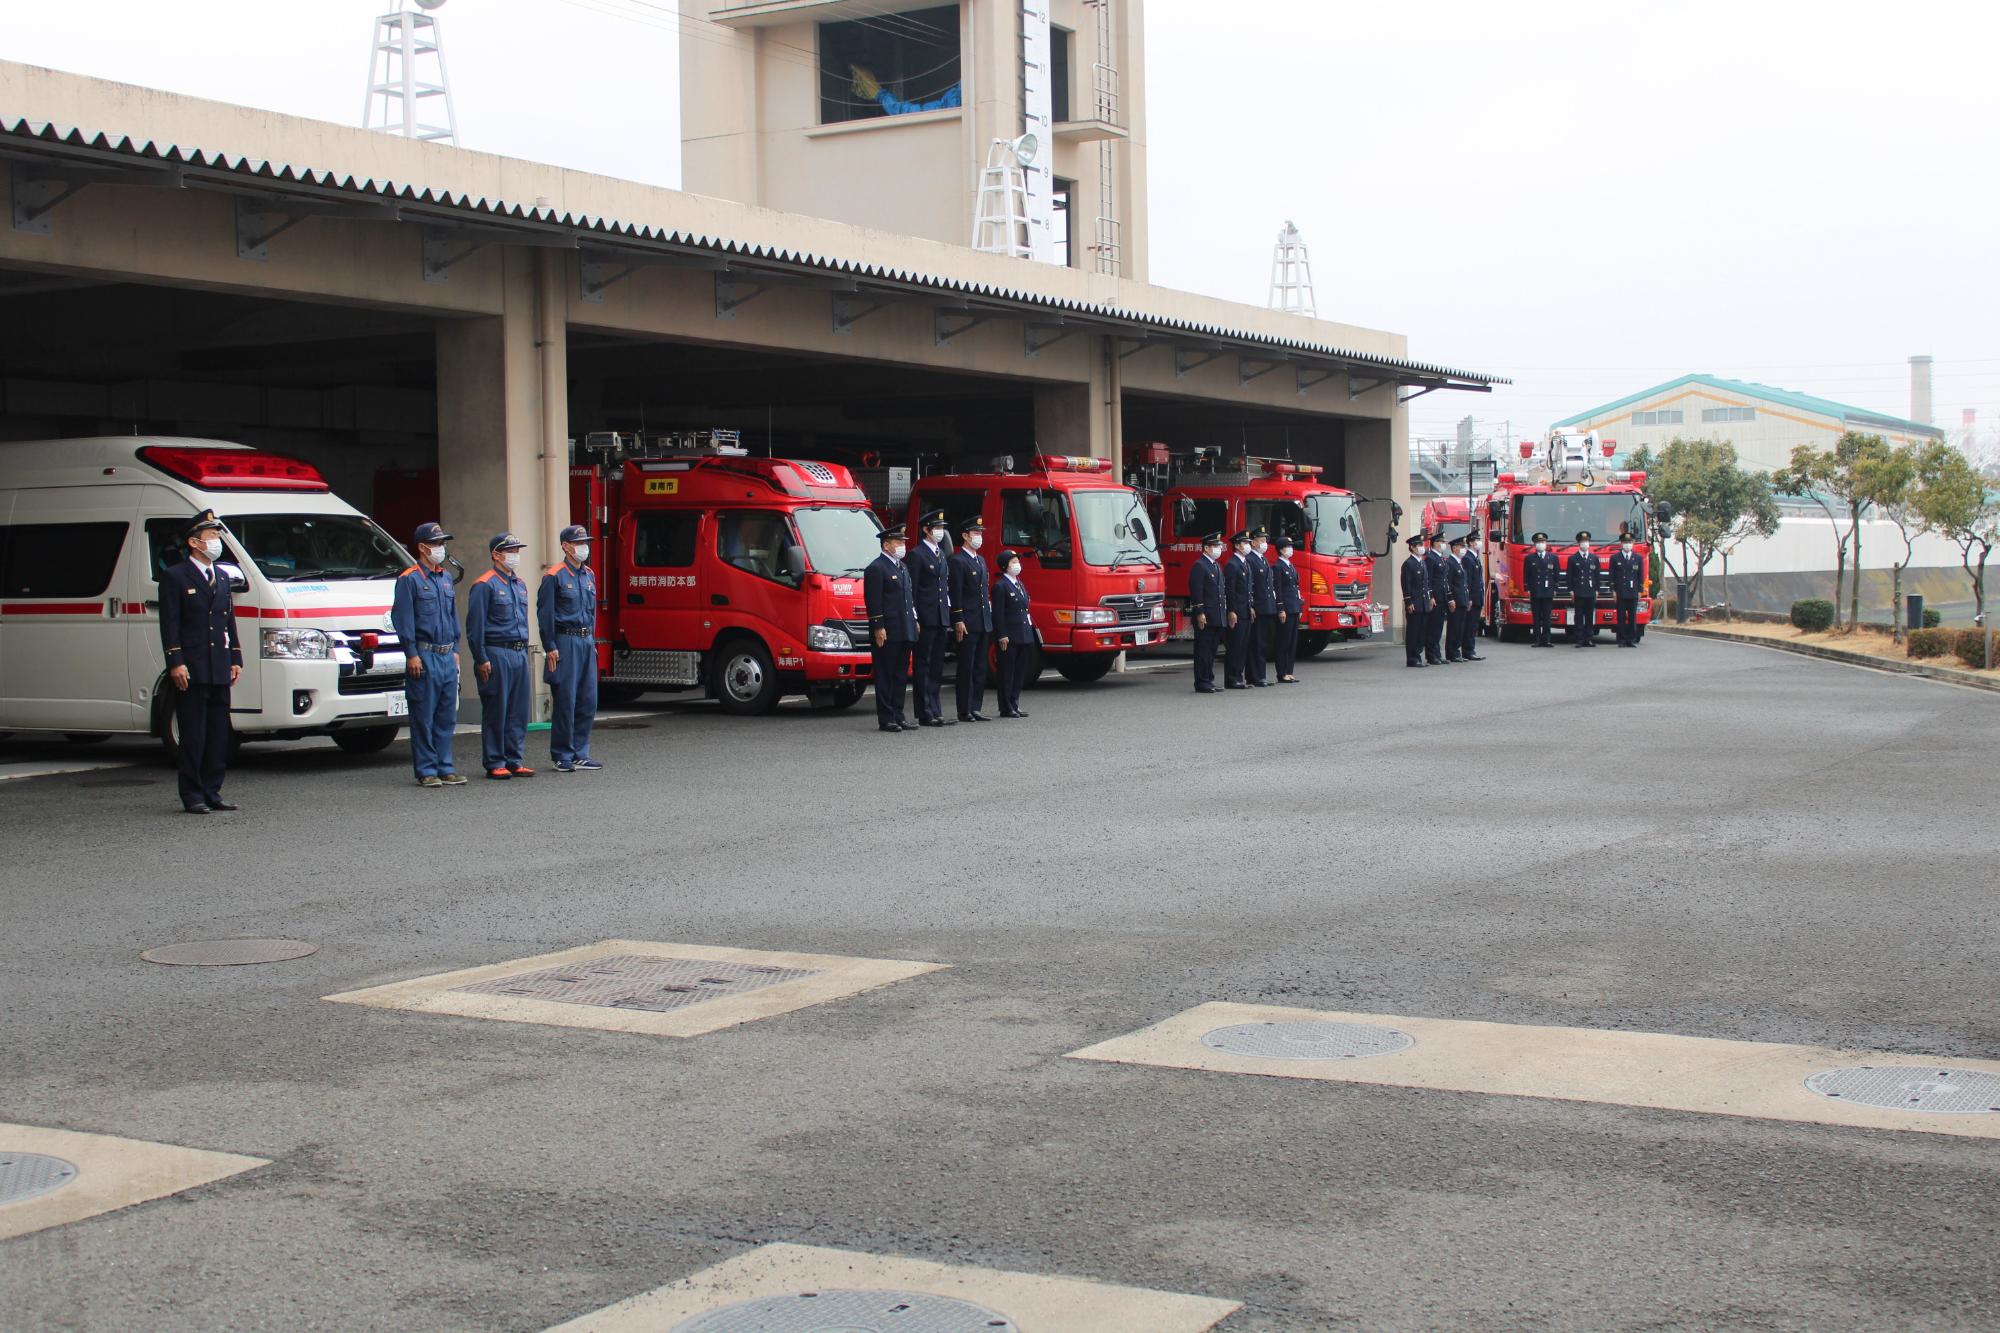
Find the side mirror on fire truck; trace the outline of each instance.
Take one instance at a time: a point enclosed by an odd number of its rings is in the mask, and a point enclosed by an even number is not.
[[[1654,508],[1654,516],[1658,524],[1663,525],[1670,523],[1674,515],[1674,508],[1671,503],[1662,501],[1656,504]]]
[[[802,582],[806,572],[805,554],[799,545],[788,544],[782,549],[782,567],[785,574],[795,585]]]
[[[1392,525],[1400,522],[1405,512],[1404,507],[1398,502],[1391,500],[1390,504],[1391,512],[1391,521]]]
[[[1183,534],[1194,525],[1197,513],[1197,506],[1191,497],[1184,495],[1177,499],[1175,511],[1176,534]]]

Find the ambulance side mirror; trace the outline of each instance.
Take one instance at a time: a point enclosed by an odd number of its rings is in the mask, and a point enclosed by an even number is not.
[[[249,591],[249,583],[241,568],[233,564],[225,562],[217,562],[215,568],[224,574],[228,578],[232,593],[244,593]]]

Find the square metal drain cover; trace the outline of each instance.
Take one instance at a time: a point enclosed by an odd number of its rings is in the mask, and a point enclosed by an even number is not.
[[[77,1178],[78,1168],[70,1162],[55,1156],[26,1152],[10,1152],[0,1148],[0,1206],[20,1202],[53,1192],[71,1183]]]
[[[525,972],[454,988],[460,992],[649,1012],[665,1012],[819,975],[817,971],[774,966],[635,955],[610,955],[561,966]]]
[[[1214,1029],[1201,1036],[1203,1046],[1232,1054],[1274,1059],[1301,1060],[1353,1059],[1398,1053],[1415,1045],[1415,1039],[1403,1031],[1375,1025],[1314,1020],[1248,1022]]]
[[[989,1333],[1018,1333],[1017,1325],[997,1312],[962,1300],[922,1292],[877,1290],[829,1290],[801,1292],[755,1299],[703,1314],[674,1326],[670,1333]]]
[[[1971,1114],[2000,1112],[2000,1075],[1981,1071],[1920,1066],[1857,1066],[1824,1070],[1805,1079],[1806,1088],[1827,1098],[1888,1109],[1947,1114]]]

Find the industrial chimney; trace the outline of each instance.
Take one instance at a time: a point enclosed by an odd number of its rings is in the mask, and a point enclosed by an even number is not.
[[[1910,373],[1910,419],[1922,425],[1932,425],[1932,357],[1927,355],[1909,357]]]

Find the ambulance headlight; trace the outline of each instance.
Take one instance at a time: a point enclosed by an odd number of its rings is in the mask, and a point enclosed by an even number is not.
[[[840,652],[853,651],[855,646],[846,628],[834,625],[813,625],[808,627],[806,637],[808,649],[813,651]]]
[[[325,660],[333,654],[331,642],[325,632],[315,629],[279,628],[265,628],[261,634],[261,657],[268,659],[307,660]]]

